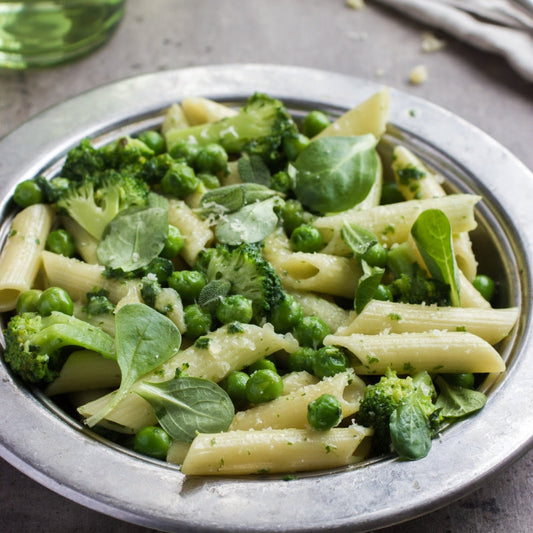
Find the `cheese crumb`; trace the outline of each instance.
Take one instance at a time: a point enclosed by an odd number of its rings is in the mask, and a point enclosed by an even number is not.
[[[428,78],[428,73],[426,67],[423,65],[416,65],[410,72],[409,76],[409,80],[411,84],[418,85],[422,84],[426,82]]]
[[[430,53],[436,52],[442,49],[446,45],[445,41],[438,38],[431,32],[426,32],[422,34],[422,43],[421,47],[423,52]]]
[[[364,8],[365,4],[364,0],[346,0],[346,5],[351,8],[353,9],[360,10]]]

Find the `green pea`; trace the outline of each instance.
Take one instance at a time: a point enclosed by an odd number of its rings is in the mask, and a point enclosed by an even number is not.
[[[166,145],[165,140],[162,134],[157,131],[153,130],[148,130],[137,135],[139,139],[150,148],[154,153],[156,155],[162,154],[166,149]]]
[[[228,393],[236,408],[243,408],[249,403],[246,395],[246,386],[250,376],[246,373],[241,371],[233,371],[225,378],[221,384],[221,387]]]
[[[325,336],[331,333],[330,329],[324,321],[318,317],[314,316],[305,316],[297,323],[293,330],[293,334],[298,341],[300,345],[316,348],[321,345]]]
[[[312,428],[319,431],[326,431],[338,425],[342,419],[342,407],[340,401],[334,396],[330,394],[323,394],[308,404],[307,415],[307,420]]]
[[[256,404],[267,402],[278,398],[283,393],[283,382],[278,373],[268,369],[261,369],[252,374],[246,384],[246,395],[249,402]]]
[[[347,361],[343,351],[339,348],[335,346],[324,346],[316,352],[313,362],[313,374],[320,379],[334,375],[338,373],[346,371]]]
[[[288,194],[292,188],[293,183],[291,178],[287,172],[283,171],[279,171],[272,175],[270,179],[269,188],[284,194]]]
[[[150,263],[142,269],[144,275],[152,274],[156,276],[159,283],[163,285],[167,283],[169,278],[174,271],[173,263],[169,259],[159,256],[152,259]]]
[[[44,195],[41,188],[35,180],[29,179],[18,184],[15,189],[13,197],[14,202],[19,206],[24,208],[36,204],[43,202]]]
[[[172,146],[173,147],[169,150],[169,154],[172,158],[180,160],[184,160],[188,165],[193,166],[196,158],[198,154],[200,148],[198,144],[185,141],[181,141]]]
[[[302,150],[307,147],[310,141],[309,137],[301,133],[297,133],[295,134],[287,135],[283,140],[283,152],[289,161],[294,161]]]
[[[165,430],[157,426],[145,426],[136,433],[134,440],[133,448],[137,452],[147,456],[162,460],[166,459],[167,453],[171,443],[171,438]]]
[[[164,193],[182,199],[196,190],[200,184],[200,183],[193,169],[185,163],[181,163],[177,162],[166,172],[161,181],[161,187]]]
[[[285,232],[289,235],[291,235],[295,228],[309,221],[309,214],[306,214],[301,203],[298,200],[288,199],[280,209],[280,214]]]
[[[313,363],[315,356],[316,352],[313,348],[307,347],[299,347],[297,350],[287,355],[287,366],[289,371],[295,372],[306,371],[312,374],[313,372]]]
[[[253,314],[252,301],[241,295],[230,295],[232,296],[225,297],[221,299],[216,308],[216,317],[222,324],[226,324],[233,322],[249,323],[251,321]]]
[[[317,110],[313,110],[306,115],[302,121],[301,130],[307,137],[311,138],[317,135],[330,125],[331,122],[329,118],[324,112]]]
[[[475,375],[472,373],[458,373],[456,374],[444,374],[443,377],[450,385],[457,386],[469,389],[475,389]]]
[[[48,316],[55,311],[69,315],[73,315],[73,302],[67,291],[59,287],[50,287],[42,292],[37,303],[37,310],[40,315],[44,316]]]
[[[401,202],[405,200],[396,183],[387,182],[383,184],[381,192],[380,205],[386,205]]]
[[[215,143],[210,143],[200,148],[195,160],[194,166],[198,172],[210,172],[215,174],[218,172],[225,171],[227,167],[228,155],[224,148],[220,145]]]
[[[185,270],[181,271],[175,271],[168,277],[168,285],[179,293],[184,303],[192,303],[196,301],[202,289],[206,283],[206,276],[202,272],[196,271],[190,271]]]
[[[214,174],[207,172],[201,172],[197,174],[198,178],[203,184],[207,189],[215,189],[220,187],[220,181],[218,177]]]
[[[386,267],[388,260],[388,252],[386,248],[380,243],[376,243],[369,248],[362,256],[361,258],[372,267]]]
[[[293,329],[296,325],[303,317],[303,311],[301,306],[292,296],[287,294],[283,300],[275,305],[270,314],[270,322],[273,326],[276,332],[281,333],[286,333]]]
[[[256,372],[254,371],[267,369],[277,373],[276,365],[271,359],[263,358],[250,365],[247,370],[250,375]]]
[[[373,299],[383,301],[393,301],[393,295],[391,290],[389,286],[383,284],[379,284],[374,293],[373,298]]]
[[[160,251],[160,256],[167,259],[171,259],[175,257],[180,253],[183,248],[184,244],[184,238],[179,229],[173,225],[169,225],[168,234],[163,248],[161,252]]]
[[[291,235],[290,240],[291,247],[293,251],[300,252],[311,253],[318,252],[324,245],[322,236],[319,230],[313,226],[308,224],[303,224],[294,229]]]
[[[20,294],[17,300],[16,306],[16,310],[17,314],[21,314],[27,312],[38,312],[38,302],[42,291],[35,289],[30,289]]]
[[[495,290],[495,282],[489,276],[483,275],[477,275],[474,279],[472,283],[478,292],[482,295],[484,299],[490,302],[494,296]]]
[[[45,244],[46,250],[67,257],[71,257],[75,255],[76,251],[76,247],[72,237],[65,229],[58,229],[49,233]]]
[[[191,304],[184,308],[184,319],[186,330],[186,335],[188,338],[195,339],[203,335],[205,335],[210,331],[212,323],[212,318],[210,313],[197,304]]]

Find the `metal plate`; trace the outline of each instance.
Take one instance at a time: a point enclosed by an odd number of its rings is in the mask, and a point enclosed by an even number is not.
[[[392,90],[391,127],[382,146],[386,158],[388,141],[404,143],[446,176],[452,189],[484,195],[477,212],[480,228],[475,238],[481,253],[491,260],[491,274],[497,277],[506,295],[500,304],[522,306],[518,328],[500,348],[509,367],[505,377],[484,383],[489,399],[485,408],[477,415],[444,431],[426,459],[409,463],[386,458],[360,467],[303,475],[290,482],[278,478],[216,479],[185,478],[175,467],[141,457],[101,440],[37,392],[28,390],[0,365],[0,403],[2,407],[0,430],[0,455],[27,475],[64,496],[99,511],[127,521],[166,531],[362,531],[385,526],[421,515],[458,498],[525,452],[533,444],[533,342],[531,338],[531,286],[533,255],[533,212],[529,201],[533,196],[533,174],[503,147],[476,128],[444,110],[414,97]],[[226,65],[157,73],[115,83],[71,99],[37,116],[0,141],[0,196],[4,238],[11,209],[8,199],[19,181],[57,169],[66,151],[85,137],[99,137],[100,142],[161,122],[161,112],[172,102],[193,94],[230,102],[240,102],[256,90],[281,98],[293,112],[320,107],[338,114],[365,99],[381,87],[375,83],[325,71],[266,65]]]

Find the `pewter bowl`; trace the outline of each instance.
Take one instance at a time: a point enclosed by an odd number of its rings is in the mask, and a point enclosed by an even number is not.
[[[519,325],[499,348],[509,368],[505,375],[485,381],[482,389],[489,395],[486,407],[478,414],[445,430],[434,443],[428,458],[410,463],[388,458],[370,461],[360,466],[298,476],[289,482],[277,477],[223,478],[185,478],[177,467],[143,457],[100,438],[36,390],[25,387],[0,364],[0,455],[27,475],[60,494],[90,508],[130,522],[165,531],[365,531],[404,521],[443,506],[472,490],[529,449],[533,442],[533,341],[531,337],[531,293],[533,254],[533,174],[502,146],[476,128],[448,112],[425,101],[391,89],[390,129],[379,147],[385,159],[392,143],[400,141],[446,177],[449,190],[481,194],[484,199],[477,207],[478,228],[473,235],[475,250],[486,273],[496,278],[500,286],[500,306],[520,306]],[[240,103],[257,90],[282,99],[296,116],[316,107],[337,115],[367,98],[381,87],[376,83],[324,71],[268,65],[229,65],[194,68],[142,76],[98,88],[41,113],[0,141],[0,243],[6,236],[14,206],[8,201],[17,183],[41,173],[50,176],[60,168],[65,152],[87,136],[101,143],[160,124],[165,107],[186,96],[199,95],[230,103]]]

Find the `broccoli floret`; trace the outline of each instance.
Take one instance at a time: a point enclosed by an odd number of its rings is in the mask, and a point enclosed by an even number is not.
[[[195,126],[189,128],[172,130],[167,133],[166,139],[168,151],[172,152],[173,146],[183,141],[195,141],[201,146],[213,143],[221,144],[228,154],[237,154],[243,152],[260,155],[269,166],[278,164],[282,154],[282,146],[284,137],[290,133],[295,133],[297,129],[295,124],[287,110],[280,101],[263,94],[256,93],[248,100],[246,105],[236,115],[211,123]]]
[[[108,164],[105,153],[100,149],[93,147],[89,139],[83,139],[79,145],[69,150],[64,164],[61,171],[60,175],[65,178],[72,181],[82,181],[88,177],[93,176],[105,170],[108,166]]]
[[[259,245],[243,244],[235,247],[219,244],[216,247],[205,251],[200,254],[195,268],[206,275],[208,283],[214,281],[228,281],[230,285],[229,294],[239,294],[252,301],[253,313],[253,321],[257,323],[268,314],[271,309],[285,297],[279,278],[273,268],[262,256]]]
[[[414,269],[412,274],[402,274],[391,283],[390,287],[394,301],[398,301],[404,303],[418,304],[424,302],[427,304],[436,304],[442,306],[450,306],[450,287],[445,283],[436,279],[427,277],[423,271],[418,265],[414,265]]]
[[[146,159],[154,156],[154,151],[150,148],[140,139],[124,136],[109,144],[99,149],[103,156],[107,166],[116,169],[123,169],[129,166],[134,168],[145,163]]]
[[[9,322],[4,333],[6,345],[4,356],[5,360],[16,374],[20,376],[24,381],[37,384],[44,384],[53,381],[58,374],[68,355],[62,348],[69,346],[75,346],[95,351],[108,358],[115,358],[114,340],[102,330],[74,317],[58,312],[52,312],[50,316],[43,317],[36,313],[28,312],[18,315],[14,315]]]
[[[100,289],[96,289],[86,294],[87,301],[82,310],[90,317],[106,314],[112,314],[116,308],[109,298],[109,291],[102,288]]]
[[[100,241],[109,222],[121,211],[129,207],[146,205],[149,189],[146,183],[128,174],[113,170],[109,170],[91,178],[87,178],[80,182],[71,182],[71,186],[57,201],[58,208],[64,210],[89,233]]]
[[[355,418],[357,423],[374,429],[374,435],[372,441],[372,451],[376,454],[390,453],[392,448],[390,425],[391,416],[401,405],[411,401],[416,401],[428,419],[428,426],[436,430],[437,419],[434,415],[436,408],[433,402],[436,392],[429,374],[425,371],[403,378],[399,377],[395,371],[387,369],[386,373],[377,383],[366,386],[364,396]]]

